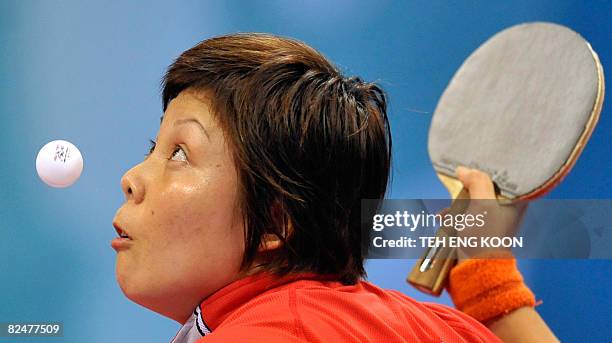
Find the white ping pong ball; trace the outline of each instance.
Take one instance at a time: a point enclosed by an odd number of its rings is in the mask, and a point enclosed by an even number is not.
[[[81,154],[77,147],[68,141],[62,140],[56,140],[48,143],[41,148],[36,159],[36,169],[39,176],[43,182],[52,187],[61,188],[68,187],[78,180],[83,169],[83,159]]]

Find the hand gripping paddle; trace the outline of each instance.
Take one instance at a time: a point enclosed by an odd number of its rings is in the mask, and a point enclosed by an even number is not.
[[[529,23],[511,27],[493,36],[470,55],[455,74],[438,102],[429,131],[428,150],[435,171],[454,199],[470,197],[454,174],[456,166],[465,166],[481,170],[489,174],[499,191],[498,198],[512,201],[537,198],[556,186],[571,169],[588,140],[598,120],[604,97],[604,81],[603,70],[597,55],[581,36],[566,27],[549,23]],[[455,262],[455,249],[438,247],[428,249],[409,275],[407,281],[420,290],[438,296],[444,289],[446,277]],[[454,201],[448,213],[465,212],[466,202]],[[453,235],[453,228],[441,228],[437,235]]]

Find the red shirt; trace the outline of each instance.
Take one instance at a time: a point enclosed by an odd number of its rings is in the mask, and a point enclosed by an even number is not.
[[[433,303],[421,303],[397,291],[385,290],[363,280],[354,285],[344,285],[325,276],[306,274],[280,278],[269,274],[261,273],[231,283],[205,299],[179,332],[173,342],[223,343],[230,342],[258,342],[265,343],[288,342],[382,342],[386,343],[403,342],[434,342],[438,343],[471,342],[502,342],[483,325],[467,315],[449,307]]]

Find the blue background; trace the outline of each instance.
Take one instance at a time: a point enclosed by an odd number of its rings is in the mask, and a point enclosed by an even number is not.
[[[457,67],[482,41],[510,25],[530,21],[550,21],[566,25],[583,35],[599,54],[604,68],[612,65],[612,5],[603,1],[468,1],[460,2],[316,1],[218,2],[189,1],[175,2],[41,1],[0,1],[0,252],[0,321],[62,321],[65,325],[64,340],[96,342],[169,341],[180,325],[130,302],[122,294],[114,278],[114,254],[109,242],[116,235],[110,223],[123,198],[119,185],[120,177],[129,167],[141,161],[148,147],[147,140],[156,134],[161,113],[159,81],[167,65],[183,51],[207,37],[237,31],[268,32],[298,38],[319,49],[347,73],[381,83],[390,95],[390,113],[394,139],[394,172],[390,198],[447,198],[430,165],[425,144],[430,117],[438,98]],[[522,261],[521,266],[529,285],[543,302],[538,310],[562,341],[607,341],[612,334],[609,324],[612,316],[612,263],[608,261]],[[612,198],[612,124],[609,95],[598,126],[571,175],[548,197],[553,198]],[[64,138],[78,145],[86,162],[80,181],[68,189],[51,189],[38,180],[34,163],[37,152],[47,141]],[[404,282],[412,261],[369,261],[367,265],[370,280],[384,287],[398,289],[420,300],[435,301],[409,288]],[[437,300],[449,304],[447,296]]]

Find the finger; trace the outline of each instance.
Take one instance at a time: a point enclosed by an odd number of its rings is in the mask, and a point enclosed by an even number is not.
[[[495,199],[495,193],[494,186],[489,175],[481,171],[460,166],[456,170],[457,177],[470,194],[470,199]]]

